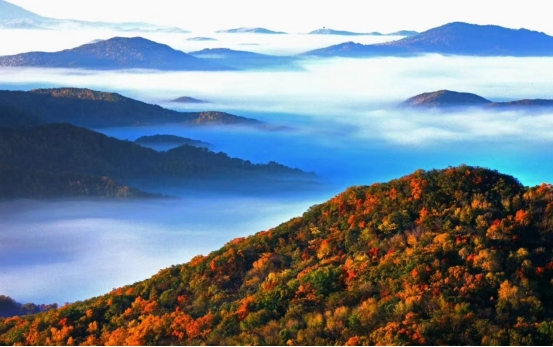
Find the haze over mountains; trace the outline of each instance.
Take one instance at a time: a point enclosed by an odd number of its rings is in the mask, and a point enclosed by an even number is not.
[[[459,22],[453,22],[400,40],[378,44],[366,45],[349,42],[307,52],[304,54],[313,56],[330,57],[336,56],[349,57],[394,56],[412,56],[422,54],[433,53],[453,55],[488,56],[553,56],[553,38],[543,33],[524,29],[515,30],[493,25],[478,25]]]
[[[83,28],[108,29],[122,31],[166,32],[169,33],[188,33],[188,31],[174,27],[168,27],[139,22],[116,23],[100,22],[91,22],[67,19],[59,19],[44,17],[22,8],[6,1],[0,0],[0,28],[13,29],[76,29]]]
[[[298,57],[290,56],[277,56],[230,49],[226,48],[211,48],[187,53],[195,57],[221,64],[239,70],[250,70],[272,68],[295,69],[299,68],[299,66],[295,64],[299,59]]]

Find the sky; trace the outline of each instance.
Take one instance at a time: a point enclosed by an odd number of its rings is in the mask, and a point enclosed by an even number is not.
[[[386,33],[401,30],[413,30],[422,31],[454,21],[462,21],[477,24],[493,24],[517,29],[522,27],[547,33],[553,36],[553,23],[550,19],[549,11],[543,10],[544,0],[508,1],[482,0],[447,1],[439,0],[389,0],[376,2],[355,0],[330,1],[326,0],[263,0],[162,0],[150,1],[106,0],[84,1],[50,0],[9,0],[9,2],[23,7],[40,15],[50,17],[97,21],[144,21],[156,24],[175,26],[196,32],[207,32],[235,27],[258,26],[295,33],[301,33],[324,27],[340,30],[347,30],[365,32],[378,31]]]

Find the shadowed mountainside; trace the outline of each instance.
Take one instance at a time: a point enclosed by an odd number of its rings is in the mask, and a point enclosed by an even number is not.
[[[313,180],[315,175],[272,162],[265,164],[256,164],[229,156],[222,152],[216,153],[203,148],[187,145],[183,145],[167,151],[158,152],[129,141],[123,141],[83,128],[68,124],[48,124],[35,127],[0,128],[0,198],[27,197],[31,198],[83,196],[139,197],[152,195],[119,184],[111,179],[133,185],[138,181],[150,182],[152,187],[163,186],[166,180],[177,186],[185,184],[192,180],[205,184],[211,180],[223,178],[230,181],[235,185],[246,184],[264,184],[269,185],[269,181],[302,179]]]

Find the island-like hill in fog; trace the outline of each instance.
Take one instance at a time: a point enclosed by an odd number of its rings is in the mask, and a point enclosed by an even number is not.
[[[544,33],[525,29],[511,29],[493,25],[478,25],[460,22],[454,22],[399,40],[383,43],[366,45],[348,42],[303,53],[307,55],[329,57],[337,56],[350,57],[395,56],[412,56],[430,53],[476,56],[553,56],[553,37],[549,36]]]
[[[178,71],[216,71],[233,70],[231,68],[209,61],[198,58],[174,49],[167,45],[159,43],[140,37],[115,37],[110,39],[86,44],[75,48],[54,52],[32,52],[0,57],[0,66],[25,67],[68,68],[75,68],[105,70],[134,69],[148,69]]]
[[[186,264],[168,267],[149,279],[113,290],[108,294],[35,315],[0,320],[0,343],[7,345],[85,344],[98,345],[528,345],[549,345],[553,343],[553,295],[550,289],[553,278],[553,251],[550,245],[553,226],[553,187],[548,184],[526,188],[515,178],[484,168],[461,166],[442,170],[418,171],[390,182],[350,188],[326,202],[312,207],[300,217],[249,237],[235,239],[208,255],[199,255]]]
[[[416,108],[453,108],[476,107],[484,107],[487,109],[504,110],[509,109],[522,109],[532,111],[538,111],[543,109],[547,110],[553,107],[553,100],[545,99],[528,99],[505,102],[493,102],[478,95],[471,93],[446,90],[440,90],[438,91],[423,93],[410,98],[403,102],[400,106]]]
[[[212,144],[202,141],[184,137],[174,135],[162,134],[157,134],[155,135],[141,136],[134,141],[135,143],[146,146],[151,145],[172,145],[176,146],[187,145],[198,147],[203,147],[208,148],[212,146]]]
[[[138,181],[150,181],[159,188],[169,181],[174,186],[186,185],[191,179],[206,185],[211,180],[224,179],[234,186],[242,184],[256,186],[260,190],[281,179],[288,180],[314,179],[314,175],[273,162],[266,164],[254,164],[248,161],[230,157],[223,152],[215,153],[204,148],[188,145],[183,145],[167,151],[156,151],[129,141],[124,141],[73,125],[56,123],[36,126],[14,127],[0,127],[0,198],[13,198],[24,197],[28,198],[86,196],[98,196],[133,197],[150,195],[120,184],[131,185]]]
[[[239,28],[235,28],[216,31],[216,33],[228,33],[235,34],[240,33],[261,34],[286,34],[286,32],[276,31],[275,31],[260,27],[241,27]]]
[[[263,128],[265,124],[257,120],[216,111],[196,112],[179,112],[129,98],[116,93],[109,93],[79,88],[55,88],[51,89],[39,89],[28,91],[12,91],[0,90],[0,105],[15,108],[36,118],[45,123],[56,123],[64,122],[92,128],[161,124],[166,123],[178,123],[189,126],[196,125],[213,125],[218,124],[251,126]]]
[[[446,90],[441,90],[433,92],[423,93],[410,98],[403,102],[403,106],[416,107],[437,107],[435,108],[446,107],[479,106],[491,103],[491,101],[475,94],[463,92],[458,92]]]
[[[187,104],[197,104],[208,103],[208,101],[202,100],[187,96],[181,96],[183,97],[179,97],[169,101],[171,101],[171,102]]]
[[[175,27],[169,27],[140,22],[125,22],[119,23],[97,22],[91,22],[68,19],[59,19],[44,17],[27,10],[4,0],[0,0],[0,28],[13,29],[44,29],[48,30],[65,29],[103,29],[121,31],[158,32],[175,33],[188,33],[188,31]]]

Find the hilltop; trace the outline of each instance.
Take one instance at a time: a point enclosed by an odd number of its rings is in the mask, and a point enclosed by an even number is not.
[[[196,256],[189,263],[168,267],[149,279],[114,290],[108,294],[28,317],[17,317],[0,320],[0,344],[27,344],[202,345],[550,345],[553,341],[553,297],[550,288],[553,277],[553,252],[551,245],[553,187],[548,184],[526,188],[515,178],[485,168],[461,166],[442,170],[418,171],[387,183],[353,187],[322,204],[313,206],[302,216],[247,238],[238,238],[206,256]]]
[[[348,42],[307,52],[304,55],[325,56],[330,57],[334,56],[355,57],[388,56],[412,56],[422,54],[433,53],[455,55],[484,56],[553,56],[553,38],[543,33],[524,29],[511,29],[493,25],[478,25],[460,22],[452,22],[400,40],[376,44],[366,45]]]
[[[213,62],[200,59],[174,49],[166,45],[139,37],[115,37],[110,39],[86,44],[72,49],[68,49],[56,52],[32,52],[0,57],[0,66],[63,68],[75,68],[105,70],[132,69],[145,69],[187,71],[223,71],[232,69]]]
[[[68,123],[93,128],[147,125],[169,123],[178,123],[191,126],[196,125],[222,124],[264,127],[265,124],[257,120],[216,111],[194,112],[179,112],[125,97],[117,93],[110,93],[81,88],[52,88],[50,89],[37,89],[29,91],[12,91],[0,90],[0,105],[13,108],[26,113],[44,123]]]

